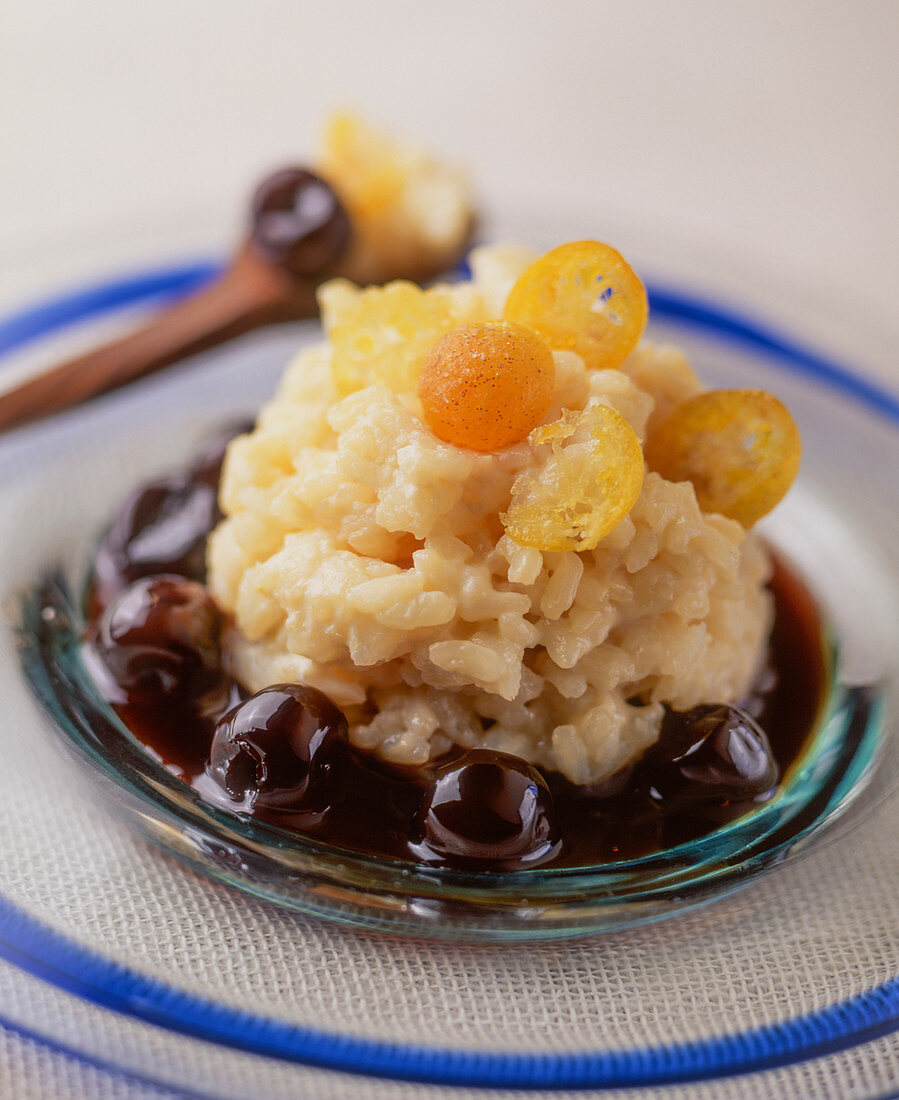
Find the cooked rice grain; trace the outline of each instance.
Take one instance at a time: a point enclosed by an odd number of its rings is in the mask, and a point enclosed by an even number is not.
[[[326,345],[305,351],[289,366],[276,397],[262,410],[256,430],[231,444],[223,476],[222,503],[226,518],[210,539],[210,584],[216,597],[236,619],[235,670],[251,689],[293,679],[319,687],[347,711],[352,741],[391,760],[417,764],[455,744],[509,751],[582,783],[604,778],[632,759],[658,738],[664,703],[679,709],[737,699],[751,682],[761,659],[771,620],[768,558],[759,542],[733,521],[700,512],[690,483],[671,483],[650,472],[632,512],[592,551],[546,553],[516,544],[504,531],[497,515],[507,508],[514,475],[534,458],[526,442],[495,454],[478,454],[441,442],[422,424],[413,394],[397,394],[379,383],[338,400]],[[702,387],[679,351],[643,343],[617,371],[588,372],[573,352],[556,353],[556,393],[546,421],[557,418],[561,409],[608,403],[642,436],[647,424]],[[475,284],[458,290],[458,310],[477,320],[493,314],[528,255],[521,251],[490,250],[474,260]],[[337,311],[354,296],[343,287],[330,299]]]

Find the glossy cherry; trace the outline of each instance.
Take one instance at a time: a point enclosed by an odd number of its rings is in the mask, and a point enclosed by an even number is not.
[[[647,752],[640,770],[651,800],[665,810],[679,811],[693,805],[750,801],[770,791],[778,780],[778,769],[765,733],[752,716],[734,705],[706,705],[683,713],[669,712],[659,742]]]
[[[208,774],[244,812],[300,814],[323,814],[339,793],[339,781],[349,756],[347,724],[343,714],[325,694],[311,687],[293,684],[278,684],[263,689],[233,708],[219,722],[213,735]]]
[[[232,438],[253,428],[249,421],[237,421],[220,428],[202,444],[193,463],[184,473],[155,479],[143,484],[127,497],[97,548],[91,582],[91,612],[98,613],[120,591],[139,578],[162,574],[175,574],[205,581],[207,536],[222,517],[218,507],[218,487],[225,450]]]
[[[200,580],[205,576],[206,538],[219,519],[216,487],[187,475],[158,478],[144,485],[128,497],[97,549],[92,580],[94,603],[101,608],[118,592],[140,578],[161,574],[176,574]]]
[[[100,617],[91,643],[92,648],[122,693],[120,701],[130,704],[155,704],[165,699],[202,704],[227,692],[228,680],[221,667],[224,626],[222,614],[203,585],[179,576],[164,575],[140,579],[116,596]]]
[[[333,265],[346,249],[351,233],[350,219],[331,187],[321,178],[304,168],[290,167],[274,173],[259,186],[253,197],[251,238],[254,245],[268,261],[283,267],[296,276],[307,277],[318,275]]]
[[[557,853],[558,845],[553,799],[543,775],[519,757],[488,750],[472,750],[437,770],[424,798],[419,814],[418,827],[421,840],[417,854],[464,867],[481,864],[506,869],[535,865]]]

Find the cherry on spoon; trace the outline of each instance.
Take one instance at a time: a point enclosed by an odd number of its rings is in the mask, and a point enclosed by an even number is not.
[[[0,430],[11,428],[74,406],[263,325],[318,316],[314,291],[321,282],[340,273],[352,278],[352,270],[338,270],[352,235],[349,217],[328,183],[304,168],[286,168],[271,175],[258,186],[251,203],[251,230],[224,273],[205,288],[159,313],[148,325],[111,343],[56,366],[0,395]]]

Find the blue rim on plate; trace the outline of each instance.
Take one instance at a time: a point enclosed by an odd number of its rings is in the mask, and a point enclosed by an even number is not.
[[[631,1050],[551,1054],[454,1051],[335,1035],[279,1022],[215,1004],[109,961],[53,931],[0,896],[0,955],[24,970],[90,1002],[187,1035],[256,1054],[332,1070],[435,1084],[500,1088],[566,1089],[682,1083],[769,1069],[829,1054],[888,1034],[899,1027],[899,977],[818,1011],[732,1035]],[[779,368],[808,376],[894,423],[899,423],[899,396],[734,310],[666,288],[649,286],[649,297],[654,316],[686,325],[762,352]],[[207,282],[219,269],[215,263],[203,262],[154,270],[89,286],[75,293],[52,298],[0,320],[0,356],[70,325],[126,306],[177,297]]]

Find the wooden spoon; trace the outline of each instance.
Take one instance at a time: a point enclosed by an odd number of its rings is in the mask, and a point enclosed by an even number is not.
[[[224,273],[200,291],[162,311],[144,327],[105,346],[58,365],[0,395],[0,430],[5,430],[72,407],[258,327],[317,315],[315,291],[320,283],[338,274],[353,278],[352,264],[341,265],[352,235],[350,220],[328,183],[303,168],[288,168],[271,175],[257,188],[251,203],[250,232]]]

